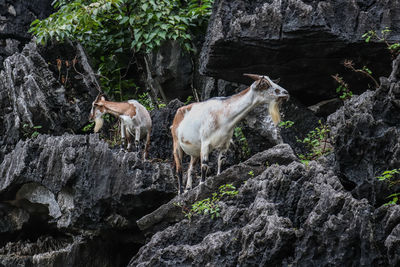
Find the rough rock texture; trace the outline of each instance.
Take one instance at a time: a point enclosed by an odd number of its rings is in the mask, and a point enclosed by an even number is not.
[[[33,244],[38,237],[46,235],[54,235],[55,243],[67,234],[86,239],[81,250],[74,248],[77,244],[64,251],[64,257],[84,257],[86,250],[95,250],[96,246],[90,247],[90,240],[99,238],[103,245],[99,252],[109,246],[120,246],[126,249],[114,249],[105,256],[110,257],[118,257],[132,256],[137,246],[144,242],[142,234],[138,231],[135,221],[172,198],[177,190],[170,163],[158,163],[142,162],[138,157],[137,153],[117,152],[110,150],[105,142],[99,140],[97,135],[66,135],[60,136],[39,135],[36,139],[19,142],[11,153],[6,155],[0,167],[0,212],[5,215],[0,222],[0,246],[4,246],[8,241],[8,247],[31,247],[24,239],[28,238]],[[0,263],[6,264],[10,260],[15,260],[13,254],[7,248],[3,248],[3,253],[0,257]],[[102,265],[87,265],[90,266],[116,266],[117,262],[108,257],[108,261]],[[29,252],[30,261],[38,257],[34,252]],[[51,264],[40,261],[36,266],[52,266]],[[53,255],[50,262],[56,260]],[[31,234],[30,229],[36,229]],[[22,243],[15,246],[15,242]]]
[[[175,186],[171,168],[168,163],[157,163],[143,162],[137,158],[137,153],[122,152],[113,152],[105,142],[99,140],[97,135],[66,135],[55,137],[40,135],[37,139],[19,142],[14,150],[6,156],[1,166],[0,196],[2,200],[13,200],[17,202],[23,199],[48,207],[50,216],[57,223],[58,227],[75,227],[90,228],[94,226],[98,229],[109,224],[105,219],[109,216],[118,214],[127,218],[137,218],[149,210],[149,206],[158,207],[157,202],[166,201],[161,198],[147,202],[148,192],[164,194],[166,199],[175,193]],[[124,205],[123,211],[117,206]],[[133,198],[137,202],[132,202]]]
[[[20,138],[30,137],[36,131],[43,133],[49,133],[58,135],[67,132],[77,133],[87,122],[91,104],[97,93],[96,86],[96,79],[87,59],[82,47],[68,42],[60,45],[50,45],[46,47],[37,47],[35,43],[31,42],[21,52],[7,58],[4,63],[4,70],[0,72],[0,126],[0,162],[2,161],[4,154],[10,151]],[[60,62],[60,71],[57,66],[57,58]],[[66,61],[70,63],[66,68]],[[36,130],[38,126],[42,128]]]
[[[17,52],[20,52],[26,43],[30,42],[31,36],[28,32],[31,22],[37,18],[42,19],[50,15],[53,10],[51,6],[52,0],[37,0],[33,1],[27,0],[0,0],[0,70],[3,69],[3,62],[5,58]]]
[[[192,88],[193,70],[193,63],[190,54],[184,50],[177,41],[169,41],[171,42],[166,42],[155,52],[151,54],[151,63],[153,67],[152,76],[155,82],[159,84],[163,90],[168,100],[171,100],[177,98],[184,100],[188,95],[192,95],[191,86]]]
[[[297,161],[289,145],[279,145],[271,149],[260,153],[243,163],[227,170],[220,175],[206,181],[205,185],[172,200],[138,221],[138,225],[143,229],[156,229],[159,222],[178,222],[170,226],[164,225],[137,254],[131,261],[129,266],[292,266],[326,266],[330,265],[361,266],[376,266],[387,265],[394,266],[400,263],[400,258],[397,253],[400,245],[398,241],[398,225],[400,221],[400,210],[398,206],[383,207],[376,209],[365,200],[358,200],[345,190],[333,171],[316,162],[312,162],[307,168]],[[239,194],[232,198],[226,198],[219,202],[222,211],[219,218],[213,220],[207,215],[196,215],[189,221],[180,219],[184,216],[175,203],[179,203],[184,207],[189,207],[194,201],[203,199],[216,191],[220,185],[233,182],[239,189]],[[255,177],[251,177],[247,172],[254,169]],[[269,167],[265,166],[265,161],[269,162]]]
[[[386,27],[392,28],[392,32],[388,39],[395,40],[400,40],[400,23],[398,19],[400,12],[399,2],[382,0],[377,1],[335,0],[322,1],[310,0],[275,0],[265,1],[219,0],[214,3],[213,11],[201,57],[201,72],[205,75],[234,82],[245,83],[246,79],[242,76],[243,72],[250,73],[266,74],[273,78],[281,77],[281,84],[294,96],[304,104],[310,105],[336,96],[334,90],[337,86],[330,75],[341,73],[350,84],[354,93],[368,88],[364,78],[345,70],[341,64],[345,58],[352,59],[360,67],[366,65],[370,67],[376,77],[387,76],[390,72],[390,56],[382,44],[372,43],[366,44],[360,36],[371,29],[379,31]]]
[[[151,112],[152,124],[151,143],[149,152],[150,158],[156,158],[166,160],[168,159],[172,161],[172,137],[170,127],[176,113],[177,109],[184,105],[182,102],[176,99],[169,103],[166,107],[160,109],[156,109]]]
[[[393,71],[389,78],[381,78],[381,87],[375,91],[368,91],[359,96],[347,101],[343,107],[335,113],[330,116],[328,121],[332,128],[332,134],[335,139],[335,153],[338,171],[342,179],[347,182],[355,197],[360,198],[366,198],[372,203],[381,204],[388,201],[383,198],[388,195],[389,191],[385,183],[379,182],[375,177],[380,175],[384,170],[391,170],[400,166],[400,70],[399,66],[400,62],[400,55],[393,63]]]

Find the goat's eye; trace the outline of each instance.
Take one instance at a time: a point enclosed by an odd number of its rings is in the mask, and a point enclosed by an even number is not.
[[[275,89],[275,93],[278,94],[280,94],[280,90],[279,89]]]

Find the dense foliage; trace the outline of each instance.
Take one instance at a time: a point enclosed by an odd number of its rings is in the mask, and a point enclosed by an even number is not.
[[[192,42],[192,36],[200,31],[205,31],[211,8],[212,0],[88,0],[55,0],[53,4],[57,11],[44,20],[35,20],[31,26],[31,31],[37,38],[37,42],[44,44],[51,40],[62,41],[66,39],[76,40],[82,43],[89,53],[94,62],[94,66],[99,73],[103,90],[110,95],[119,96],[120,100],[126,99],[137,93],[137,81],[128,75],[131,65],[141,65],[146,54],[160,47],[165,40],[176,40],[188,51],[195,51]],[[136,91],[131,89],[136,87]]]

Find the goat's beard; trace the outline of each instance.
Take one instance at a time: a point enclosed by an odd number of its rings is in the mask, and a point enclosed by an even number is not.
[[[95,122],[94,133],[97,133],[102,127],[104,123],[104,119],[100,116],[95,118]]]
[[[269,113],[272,118],[273,121],[276,126],[281,120],[280,112],[279,108],[280,104],[279,100],[272,100],[272,102],[270,102],[268,110],[269,110]]]

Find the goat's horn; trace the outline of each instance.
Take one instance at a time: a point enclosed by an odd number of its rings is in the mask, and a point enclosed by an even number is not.
[[[252,79],[256,81],[260,80],[262,77],[262,76],[255,74],[243,74],[243,75]]]

